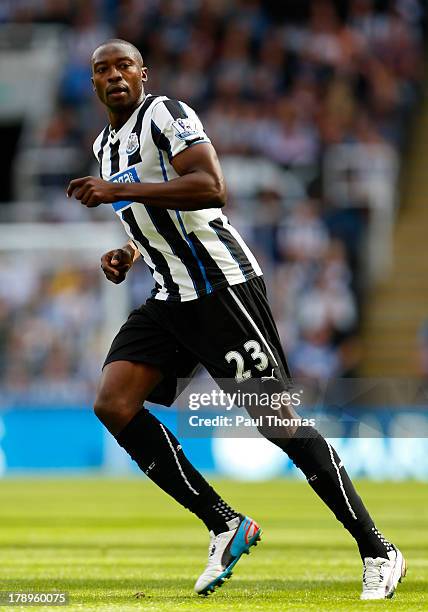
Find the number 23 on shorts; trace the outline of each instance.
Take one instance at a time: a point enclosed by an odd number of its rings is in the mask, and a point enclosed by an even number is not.
[[[231,364],[235,363],[235,379],[237,383],[241,383],[253,376],[250,368],[254,367],[260,372],[265,371],[269,365],[269,360],[265,352],[263,352],[260,343],[256,340],[247,340],[242,347],[238,347],[234,350],[229,350],[224,357],[227,363]]]

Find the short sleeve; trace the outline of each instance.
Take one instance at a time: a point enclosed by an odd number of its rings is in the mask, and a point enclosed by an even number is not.
[[[184,103],[177,100],[166,99],[156,104],[152,113],[151,131],[154,144],[160,149],[166,151],[170,160],[188,147],[198,143],[210,143],[210,140],[206,134],[199,118],[194,110]]]

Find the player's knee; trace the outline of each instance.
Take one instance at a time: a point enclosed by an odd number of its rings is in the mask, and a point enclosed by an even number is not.
[[[277,411],[273,414],[269,412],[268,419],[266,413],[261,423],[257,428],[260,434],[268,440],[283,450],[285,450],[289,441],[293,438],[301,423],[301,417],[292,408],[284,407],[281,410]]]
[[[99,420],[103,421],[106,415],[109,411],[111,409],[109,401],[98,394],[95,400],[93,408],[95,414]]]
[[[101,390],[97,395],[94,405],[94,412],[98,419],[104,423],[108,422],[113,417],[117,417],[123,414],[125,415],[129,410],[129,406],[127,406],[125,401],[119,396],[105,393]]]
[[[257,429],[260,434],[269,441],[279,446],[284,450],[286,444],[295,434],[300,425],[301,418],[292,406],[284,404],[279,409],[274,407],[269,406],[259,407],[255,410],[251,407],[247,407],[247,411],[257,424]]]

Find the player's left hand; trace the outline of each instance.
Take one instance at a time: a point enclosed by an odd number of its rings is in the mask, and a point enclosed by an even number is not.
[[[83,205],[90,208],[95,207],[103,203],[111,203],[116,201],[116,185],[99,178],[88,176],[83,178],[73,179],[69,184],[66,192],[68,197],[74,196]]]

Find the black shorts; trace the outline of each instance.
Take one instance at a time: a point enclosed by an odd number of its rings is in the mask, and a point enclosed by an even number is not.
[[[147,399],[170,407],[178,393],[177,379],[190,378],[201,363],[214,379],[233,379],[238,383],[247,378],[275,377],[286,385],[291,378],[275,323],[267,300],[265,283],[260,276],[243,283],[221,289],[215,292],[187,302],[167,302],[149,298],[145,304],[132,312],[114,339],[104,364],[122,360],[139,363],[146,363],[158,367],[165,376]]]

